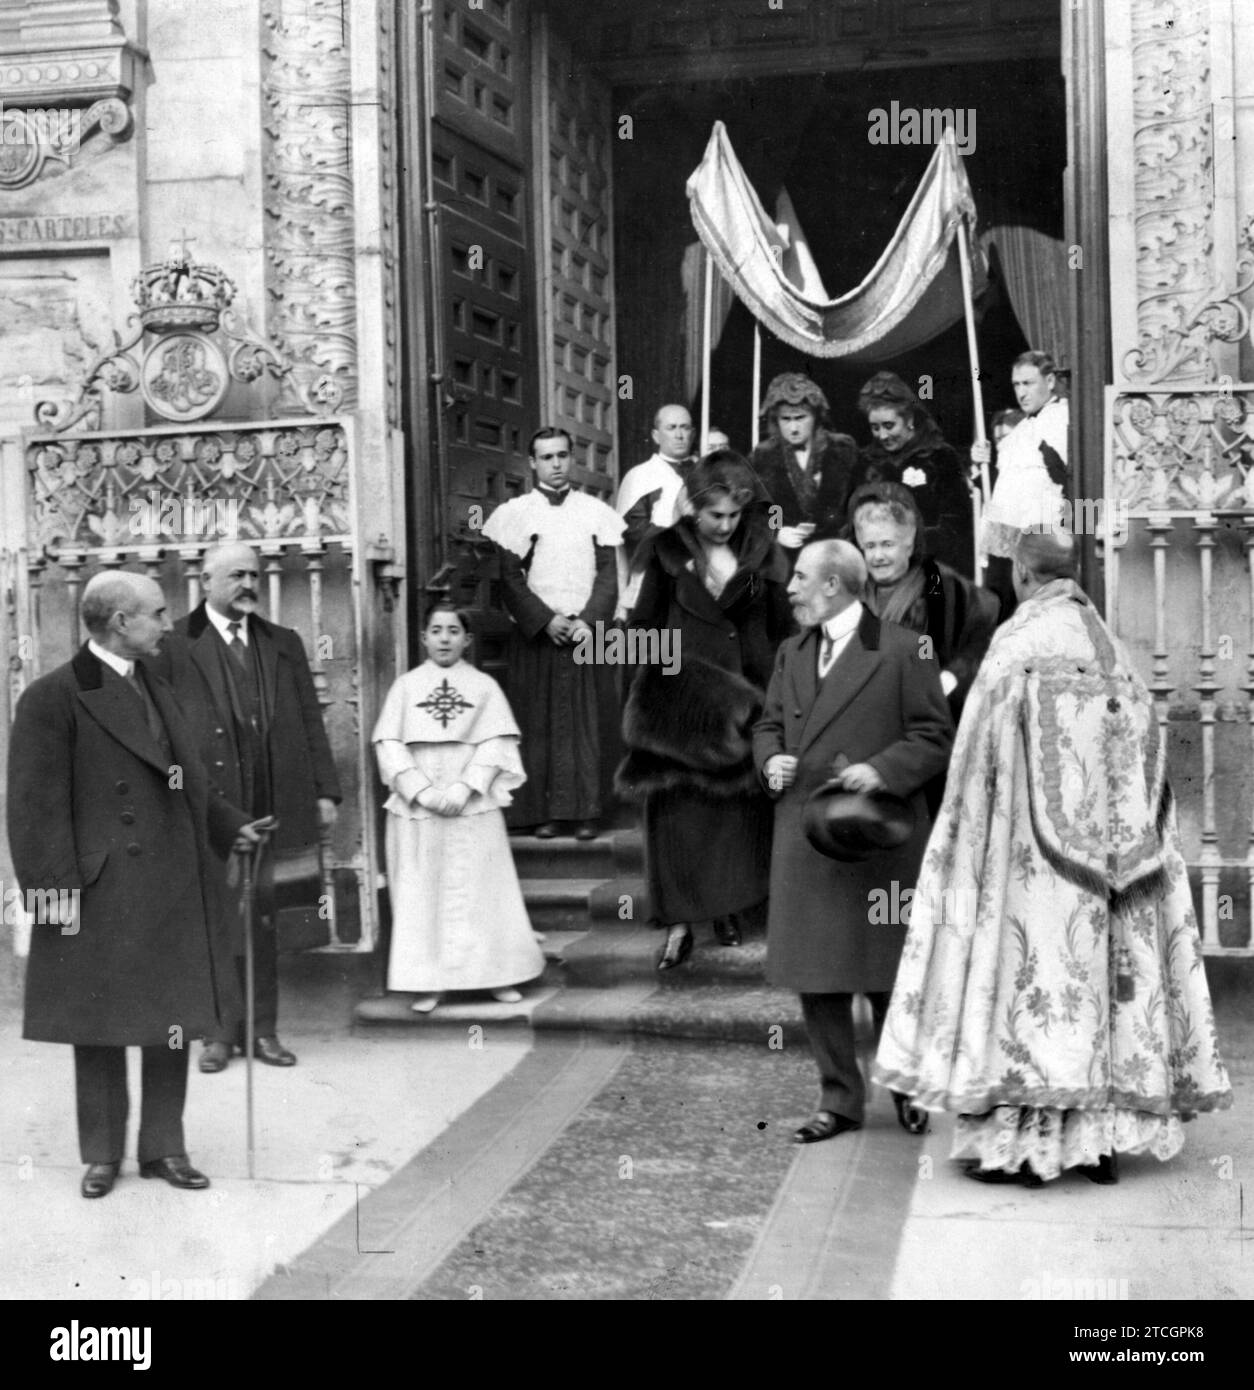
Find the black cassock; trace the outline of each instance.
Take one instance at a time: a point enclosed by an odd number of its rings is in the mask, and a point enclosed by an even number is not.
[[[505,814],[508,826],[519,829],[548,821],[593,821],[601,815],[601,742],[599,728],[599,691],[606,679],[596,664],[575,662],[575,646],[555,646],[545,629],[556,613],[526,584],[531,555],[521,557],[498,544],[503,601],[514,622],[508,649],[510,703],[521,732],[521,753],[527,777]],[[596,567],[592,592],[579,617],[591,627],[612,621],[617,595],[615,547],[596,544],[590,535],[587,543],[594,546]],[[539,490],[555,506],[570,494]]]

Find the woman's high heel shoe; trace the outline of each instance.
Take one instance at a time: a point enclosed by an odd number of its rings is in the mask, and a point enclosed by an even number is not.
[[[656,967],[658,971],[665,971],[675,968],[684,962],[691,953],[693,946],[693,938],[690,926],[670,927],[668,938],[658,958]]]
[[[722,945],[728,947],[739,947],[742,943],[742,936],[736,914],[730,914],[713,920],[713,929],[716,940]]]

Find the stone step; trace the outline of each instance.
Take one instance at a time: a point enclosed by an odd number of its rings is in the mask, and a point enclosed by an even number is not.
[[[662,982],[679,989],[725,984],[757,985],[765,981],[765,934],[752,928],[744,934],[744,944],[734,948],[721,945],[714,938],[708,923],[694,926],[694,949],[684,964],[664,973],[657,970],[656,961],[666,939],[665,932],[638,923],[612,926],[607,923],[572,941],[561,956],[565,981],[573,987],[602,988],[630,981]]]
[[[415,1014],[410,1007],[413,994],[377,991],[358,1001],[353,1015],[359,1027],[451,1030],[464,1035],[471,1026],[483,1027],[485,1041],[493,1028],[594,1032],[632,1038],[663,1037],[746,1043],[776,1050],[808,1046],[797,994],[765,984],[761,974],[763,942],[751,940],[744,948],[719,948],[701,937],[688,963],[662,975],[653,968],[662,933],[635,926],[584,932],[546,932],[546,970],[539,979],[522,987],[523,999],[514,1005],[495,1002],[487,992],[451,994],[430,1014]],[[855,1000],[855,1023],[860,1048],[868,1059],[872,1043],[869,1006],[861,999]]]
[[[580,841],[570,838],[538,839],[531,835],[510,835],[510,843],[519,876],[524,879],[638,877],[643,871],[643,843],[638,829],[623,829],[604,832],[592,841]]]
[[[535,930],[584,930],[596,926],[640,922],[648,919],[648,905],[643,880],[628,878],[557,878],[521,878],[520,883],[530,919]]]

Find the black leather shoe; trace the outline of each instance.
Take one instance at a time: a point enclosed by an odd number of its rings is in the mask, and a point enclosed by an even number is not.
[[[140,1173],[143,1178],[162,1178],[172,1186],[182,1189],[197,1190],[206,1188],[211,1184],[207,1176],[192,1168],[186,1155],[173,1155],[140,1164]]]
[[[1118,1181],[1117,1156],[1113,1153],[1101,1155],[1096,1165],[1080,1165],[1077,1170],[1094,1183],[1100,1185],[1115,1185]]]
[[[231,1047],[225,1042],[211,1042],[204,1045],[199,1060],[198,1065],[200,1072],[210,1074],[224,1071],[228,1064],[231,1053]]]
[[[716,940],[723,946],[732,947],[739,947],[742,943],[742,936],[737,917],[733,914],[713,919],[713,929]]]
[[[656,965],[658,971],[667,971],[680,965],[688,958],[693,948],[693,937],[690,927],[684,927],[682,935],[677,934],[673,926],[666,942],[659,956]]]
[[[254,1057],[270,1066],[289,1067],[296,1065],[297,1057],[281,1044],[276,1036],[256,1037],[254,1043]]]
[[[820,1111],[809,1121],[796,1130],[793,1135],[793,1143],[810,1143],[822,1141],[844,1133],[861,1129],[862,1123],[832,1112]]]
[[[81,1183],[81,1193],[84,1198],[99,1198],[109,1194],[113,1187],[120,1167],[120,1163],[94,1163],[88,1166]]]
[[[1044,1187],[1044,1180],[1035,1173],[1026,1161],[1015,1171],[983,1168],[977,1164],[970,1165],[964,1172],[967,1177],[985,1184],[1018,1185],[1034,1189]]]
[[[928,1127],[928,1117],[927,1112],[911,1104],[908,1095],[893,1091],[892,1095],[899,1124],[910,1134],[919,1135],[925,1133]]]
[[[552,822],[547,822],[537,826],[534,831],[535,838],[550,839],[557,837],[558,833],[558,827],[556,823]]]
[[[597,822],[593,821],[585,821],[578,824],[574,832],[574,838],[579,841],[591,841],[596,839],[598,834]]]

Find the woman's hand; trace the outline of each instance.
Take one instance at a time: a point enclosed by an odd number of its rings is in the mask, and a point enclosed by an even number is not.
[[[443,813],[450,816],[459,815],[464,809],[472,794],[471,790],[468,785],[462,782],[457,782],[446,788],[443,794],[445,809]]]
[[[782,547],[792,550],[800,549],[806,544],[815,529],[815,523],[809,522],[804,522],[794,526],[781,526],[776,537],[777,541]]]

